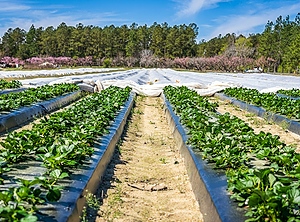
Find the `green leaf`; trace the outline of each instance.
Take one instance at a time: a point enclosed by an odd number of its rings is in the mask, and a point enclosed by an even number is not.
[[[10,201],[11,201],[13,196],[12,193],[11,193],[7,191],[3,191],[1,192],[0,193],[0,200],[4,202],[6,204]]]
[[[248,201],[249,206],[256,206],[260,204],[262,200],[260,196],[258,194],[254,193],[249,197],[249,203]]]
[[[291,179],[286,177],[281,177],[283,178],[278,177],[278,180],[283,184],[288,185],[293,181]]]
[[[59,179],[61,179],[69,177],[69,174],[66,172],[65,172],[61,173],[61,175],[59,177]]]
[[[48,201],[58,201],[60,199],[61,195],[61,191],[59,189],[53,188],[55,189],[50,189],[47,194],[46,197]]]
[[[40,195],[42,193],[41,189],[37,188],[35,189],[34,189],[33,193],[36,197]]]
[[[269,181],[270,187],[272,187],[276,180],[276,178],[273,174],[269,174],[268,177],[269,177]]]
[[[26,217],[21,219],[20,221],[23,222],[35,222],[39,219],[37,217],[32,215],[30,215],[26,216]]]
[[[30,189],[27,187],[20,187],[17,193],[20,198],[22,199],[28,196],[30,192]]]
[[[61,170],[57,169],[54,170],[50,172],[50,176],[56,179],[59,179],[61,174]]]
[[[296,196],[298,197],[294,198],[293,203],[300,204],[300,196]]]

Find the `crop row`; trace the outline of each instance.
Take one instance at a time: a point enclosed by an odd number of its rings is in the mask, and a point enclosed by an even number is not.
[[[77,90],[79,90],[79,86],[75,84],[64,83],[62,84],[48,85],[42,86],[35,88],[30,88],[24,91],[16,93],[12,93],[0,95],[0,111],[9,111],[25,106],[31,105],[35,103],[36,102],[47,100],[55,97],[60,96],[66,93],[73,92]]]
[[[240,119],[227,113],[222,115],[217,113],[215,109],[218,105],[215,103],[210,103],[207,99],[200,96],[195,92],[185,87],[177,87],[168,86],[163,89],[165,95],[172,105],[182,124],[187,127],[189,137],[188,142],[193,148],[197,152],[209,163],[214,163],[214,167],[226,170],[228,185],[228,190],[231,194],[231,197],[237,201],[239,206],[248,210],[246,214],[248,218],[247,221],[300,221],[300,194],[299,190],[300,186],[300,154],[295,153],[295,149],[288,146],[279,140],[279,137],[268,133],[261,132],[256,134],[253,129]],[[256,164],[260,161],[260,166]]]
[[[48,169],[45,174],[32,180],[16,179],[19,186],[0,192],[0,218],[7,220],[18,220],[25,219],[29,221],[37,221],[35,214],[38,205],[48,201],[55,201],[59,199],[61,195],[61,188],[57,184],[59,180],[69,178],[72,170],[77,167],[91,155],[94,151],[93,145],[94,139],[108,132],[106,128],[114,119],[118,111],[128,98],[131,90],[128,86],[124,89],[112,86],[100,92],[96,93],[84,98],[77,102],[67,109],[53,114],[48,118],[41,119],[40,123],[33,125],[32,129],[18,132],[13,132],[8,135],[5,140],[1,142],[1,159],[2,165],[1,172],[4,179],[9,172],[11,167],[19,163],[29,161],[37,161]],[[3,178],[2,182],[5,186],[5,181]]]
[[[224,90],[224,94],[251,104],[256,105],[262,107],[268,111],[275,113],[280,114],[292,119],[300,119],[300,100],[294,100],[289,98],[281,97],[280,97],[273,93],[260,93],[258,90],[254,89],[243,88],[239,88],[235,87],[237,88],[228,88]]]
[[[277,93],[283,94],[288,96],[295,97],[300,97],[300,89],[292,88],[294,89],[286,90],[278,90]]]
[[[0,90],[7,89],[19,88],[23,85],[22,84],[20,81],[16,80],[9,81],[2,79],[0,79]]]

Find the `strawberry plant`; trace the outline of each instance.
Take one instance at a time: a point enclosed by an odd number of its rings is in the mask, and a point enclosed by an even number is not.
[[[286,90],[278,90],[277,93],[283,94],[288,96],[295,97],[300,97],[300,89],[292,88],[294,89]]]
[[[189,137],[188,141],[192,146],[195,151],[200,153],[205,160],[214,163],[215,168],[220,168],[226,171],[228,183],[228,190],[231,194],[231,197],[237,201],[239,206],[249,210],[246,215],[249,219],[246,221],[300,221],[300,202],[299,191],[300,185],[299,181],[300,175],[300,154],[296,153],[294,149],[281,142],[278,137],[268,133],[261,132],[257,134],[242,120],[227,113],[222,115],[218,113],[214,109],[217,105],[213,103],[210,106],[205,98],[198,99],[199,95],[195,92],[184,87],[175,87],[169,86],[164,88],[165,95],[172,105],[181,122],[187,128]],[[194,102],[200,100],[205,100],[200,108]],[[255,164],[257,160],[261,162],[262,166]],[[258,98],[254,96],[254,100]]]
[[[107,128],[116,117],[117,113],[128,98],[131,90],[128,86],[124,89],[112,86],[107,89],[84,98],[63,111],[54,113],[33,126],[31,130],[25,130],[18,132],[12,132],[0,143],[1,157],[5,163],[9,165],[23,161],[31,160],[40,161],[42,165],[48,169],[44,176],[38,177],[31,181],[22,180],[20,185],[8,191],[2,191],[6,194],[0,197],[0,217],[5,219],[10,218],[24,219],[29,218],[33,221],[37,218],[34,215],[37,209],[34,205],[50,201],[57,201],[60,197],[62,188],[58,184],[61,179],[65,179],[71,176],[72,170],[77,167],[93,154],[94,149],[93,146],[95,139],[107,132]],[[16,198],[13,194],[22,190],[22,198]],[[7,197],[7,205],[1,205],[1,201],[4,203]],[[5,211],[7,208],[12,209],[9,213]],[[13,208],[9,205],[18,206],[18,208]]]
[[[30,88],[24,91],[16,93],[12,93],[0,95],[0,111],[10,111],[24,106],[28,106],[34,104],[34,103],[46,100],[72,92],[73,92],[80,89],[77,85],[64,83],[65,84],[47,85],[35,88]]]
[[[280,97],[273,93],[261,93],[257,90],[255,89],[241,88],[234,87],[236,88],[228,88],[224,90],[224,94],[251,104],[262,107],[268,111],[279,114],[287,116],[289,118],[300,119],[300,100],[296,100],[289,98],[284,97]]]
[[[2,79],[0,79],[0,90],[7,89],[19,88],[23,85],[22,84],[20,81],[16,80],[9,81]]]

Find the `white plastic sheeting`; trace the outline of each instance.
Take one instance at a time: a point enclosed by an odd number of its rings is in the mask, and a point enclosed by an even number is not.
[[[21,80],[24,86],[33,86],[66,82],[71,83],[81,83],[88,84],[94,87],[94,91],[98,91],[98,85],[96,88],[96,81],[101,88],[106,88],[111,85],[114,85],[122,87],[131,86],[136,93],[151,96],[157,96],[161,93],[164,86],[169,85],[179,86],[184,85],[194,89],[200,94],[203,95],[210,96],[228,87],[241,87],[254,88],[264,92],[274,92],[280,89],[300,88],[300,76],[291,76],[275,75],[263,73],[202,73],[183,71],[177,71],[170,69],[134,69],[130,70],[123,70],[106,73],[97,73],[81,75],[64,76],[60,77],[40,78]]]
[[[0,69],[0,77],[3,78],[24,78],[42,76],[40,77],[51,76],[60,76],[78,74],[90,73],[99,72],[103,72],[115,70],[122,70],[119,68],[75,68],[73,69],[62,69],[42,70],[38,70],[22,71],[18,70],[10,71],[1,71]]]

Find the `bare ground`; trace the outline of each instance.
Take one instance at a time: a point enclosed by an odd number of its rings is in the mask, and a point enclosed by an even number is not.
[[[136,106],[130,119],[122,141],[119,145],[102,183],[99,187],[97,195],[87,198],[90,205],[97,210],[93,210],[90,206],[84,213],[81,221],[95,221],[99,222],[104,221],[203,221],[202,215],[191,188],[183,161],[176,147],[165,118],[162,108],[162,101],[158,98],[144,97],[138,96],[136,102]],[[249,124],[257,133],[261,131],[272,133],[274,135],[279,135],[281,140],[287,144],[295,147],[300,153],[300,136],[287,130],[284,125],[280,126],[254,115],[234,106],[227,101],[222,101],[214,98],[210,98],[211,101],[217,101],[219,105],[218,110],[221,113],[228,112],[240,118]],[[18,131],[31,128],[32,122],[16,130]],[[2,135],[0,140],[6,136]],[[40,122],[37,119],[35,123]],[[100,198],[101,204],[98,203]]]
[[[199,206],[194,196],[183,161],[177,149],[173,138],[168,126],[162,107],[162,102],[160,98],[146,97],[137,96],[136,102],[134,110],[129,122],[121,143],[116,151],[112,161],[108,167],[102,183],[99,187],[98,192],[94,198],[100,198],[101,202],[99,209],[93,210],[89,207],[84,213],[83,220],[100,222],[105,221],[203,221]],[[93,197],[86,200],[92,202]]]

